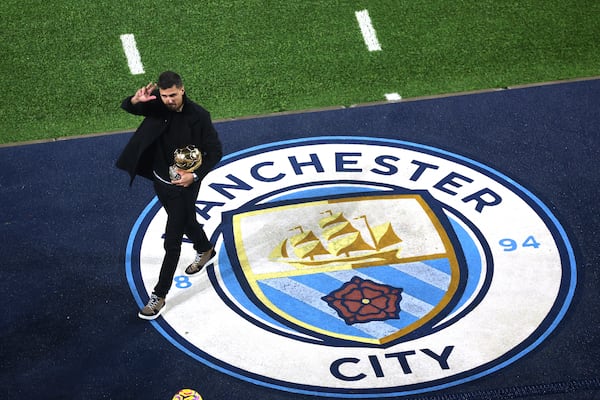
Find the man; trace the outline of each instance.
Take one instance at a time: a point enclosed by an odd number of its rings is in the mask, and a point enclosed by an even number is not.
[[[196,218],[195,202],[198,195],[201,181],[222,157],[222,146],[207,110],[187,98],[181,76],[168,70],[160,75],[157,84],[151,83],[137,90],[135,95],[125,98],[120,106],[127,112],[145,117],[143,121],[126,146],[116,163],[117,167],[128,172],[131,178],[130,185],[137,174],[153,181],[155,191],[168,216],[166,225],[164,245],[165,253],[160,272],[159,279],[147,304],[138,314],[141,319],[152,320],[156,318],[165,310],[165,299],[171,286],[180,255],[184,233],[192,242],[197,253],[195,260],[184,270],[188,274],[195,274],[215,258],[216,252]],[[175,151],[192,147],[199,149],[203,162],[194,171],[173,167]],[[174,168],[175,173],[170,174],[170,167]]]

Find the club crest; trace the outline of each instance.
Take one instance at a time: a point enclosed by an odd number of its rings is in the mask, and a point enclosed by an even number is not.
[[[422,194],[400,194],[391,192],[383,194],[299,200],[247,207],[248,211],[239,210],[227,216],[224,225],[233,228],[224,234],[227,252],[233,255],[232,263],[240,278],[252,294],[253,301],[276,319],[300,331],[320,337],[326,342],[335,339],[346,341],[347,346],[356,343],[385,344],[441,319],[460,294],[461,276],[466,277],[467,268],[459,262],[462,258],[454,233],[448,234],[445,228],[450,226],[438,209],[439,218]],[[260,227],[260,234],[254,227]]]

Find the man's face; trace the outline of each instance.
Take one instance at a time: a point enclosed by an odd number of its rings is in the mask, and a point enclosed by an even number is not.
[[[181,111],[183,104],[184,87],[178,88],[174,85],[172,87],[165,89],[159,89],[160,96],[162,101],[170,110],[175,111]]]

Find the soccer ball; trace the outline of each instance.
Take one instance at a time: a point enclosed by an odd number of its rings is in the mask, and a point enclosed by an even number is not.
[[[202,400],[202,398],[200,394],[195,391],[191,389],[183,389],[173,396],[172,400]]]

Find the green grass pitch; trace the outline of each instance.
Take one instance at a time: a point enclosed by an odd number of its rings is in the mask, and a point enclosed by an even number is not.
[[[505,0],[459,1],[442,0],[420,1],[394,0],[356,1],[266,1],[262,0],[224,1],[82,1],[5,0],[2,6],[1,77],[4,96],[0,114],[0,144],[134,129],[140,120],[119,110],[120,100],[168,68],[182,73],[189,96],[209,109],[215,119],[385,101],[385,93],[396,93],[405,98],[594,76],[600,75],[600,3],[596,0]],[[131,74],[120,38],[122,34],[134,34],[145,73]],[[367,9],[382,51],[368,51],[355,12]]]

